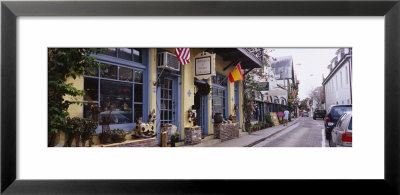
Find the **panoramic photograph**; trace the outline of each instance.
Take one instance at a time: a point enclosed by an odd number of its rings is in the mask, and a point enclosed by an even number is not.
[[[48,48],[48,147],[352,147],[352,48],[267,48]]]

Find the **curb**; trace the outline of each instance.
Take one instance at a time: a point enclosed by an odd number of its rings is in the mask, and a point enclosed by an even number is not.
[[[279,130],[272,134],[266,137],[260,139],[254,142],[244,146],[242,147],[251,147],[263,141],[264,141],[269,138],[277,134],[290,127],[294,125],[295,124],[297,124],[297,120],[300,118],[297,118],[292,124],[285,127],[280,130]]]

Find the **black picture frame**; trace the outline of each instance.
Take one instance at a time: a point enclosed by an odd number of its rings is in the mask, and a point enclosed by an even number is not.
[[[346,1],[298,0],[275,1],[271,0],[246,1],[242,0],[232,1],[215,0],[201,1],[186,1],[182,0],[168,1],[107,1],[1,1],[1,166],[1,192],[5,194],[142,194],[146,193],[163,194],[193,194],[216,193],[230,194],[243,193],[249,194],[263,192],[290,194],[360,194],[364,192],[370,194],[400,194],[400,169],[399,146],[400,139],[398,118],[400,114],[400,110],[397,102],[400,97],[400,29],[400,4],[398,0],[350,0]],[[16,180],[16,96],[16,82],[17,78],[16,55],[17,50],[16,41],[17,26],[16,21],[18,16],[385,16],[385,125],[385,172],[384,179],[380,180],[212,180],[78,180]]]

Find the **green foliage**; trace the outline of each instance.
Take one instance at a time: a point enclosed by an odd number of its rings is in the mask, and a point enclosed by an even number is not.
[[[171,135],[171,142],[178,142],[180,138],[180,133],[179,132],[175,132],[175,133]]]
[[[298,107],[302,110],[310,111],[309,107],[308,109],[307,106],[307,101],[309,101],[309,98],[305,98],[307,99],[302,100],[300,106]]]
[[[266,117],[266,121],[269,125],[271,127],[275,126],[274,125],[274,123],[270,114],[267,114]]]
[[[111,137],[113,142],[122,142],[126,140],[125,138],[126,134],[126,132],[122,129],[117,129],[109,131],[111,132]]]
[[[64,100],[64,96],[68,95],[74,97],[84,95],[84,91],[76,89],[71,83],[66,83],[68,77],[75,79],[84,73],[86,67],[99,67],[99,63],[95,62],[95,58],[92,54],[103,52],[101,49],[81,48],[49,48],[48,51],[48,131],[52,136],[62,130],[67,132],[72,130],[66,124],[67,122],[68,112],[67,112],[69,105],[82,103],[75,99],[74,101]],[[49,145],[52,146],[52,141],[49,140]]]
[[[93,136],[95,133],[96,128],[98,127],[98,123],[89,119],[83,119],[83,131],[81,135],[81,142],[84,147],[87,140],[89,140],[89,145],[90,147],[93,143]]]
[[[255,99],[255,93],[260,91],[258,86],[258,82],[254,79],[254,76],[249,73],[249,74],[245,76],[245,80],[243,82],[243,91],[244,89],[243,98],[243,111],[245,122],[245,130],[251,133],[252,129],[253,129],[251,125],[249,125],[249,124],[251,120],[251,116],[253,112],[253,108],[252,103]]]

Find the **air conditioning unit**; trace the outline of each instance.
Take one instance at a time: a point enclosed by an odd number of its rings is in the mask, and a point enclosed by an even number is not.
[[[157,54],[157,67],[159,68],[163,68],[174,71],[180,71],[180,64],[175,54],[174,54],[167,52],[161,52]]]

